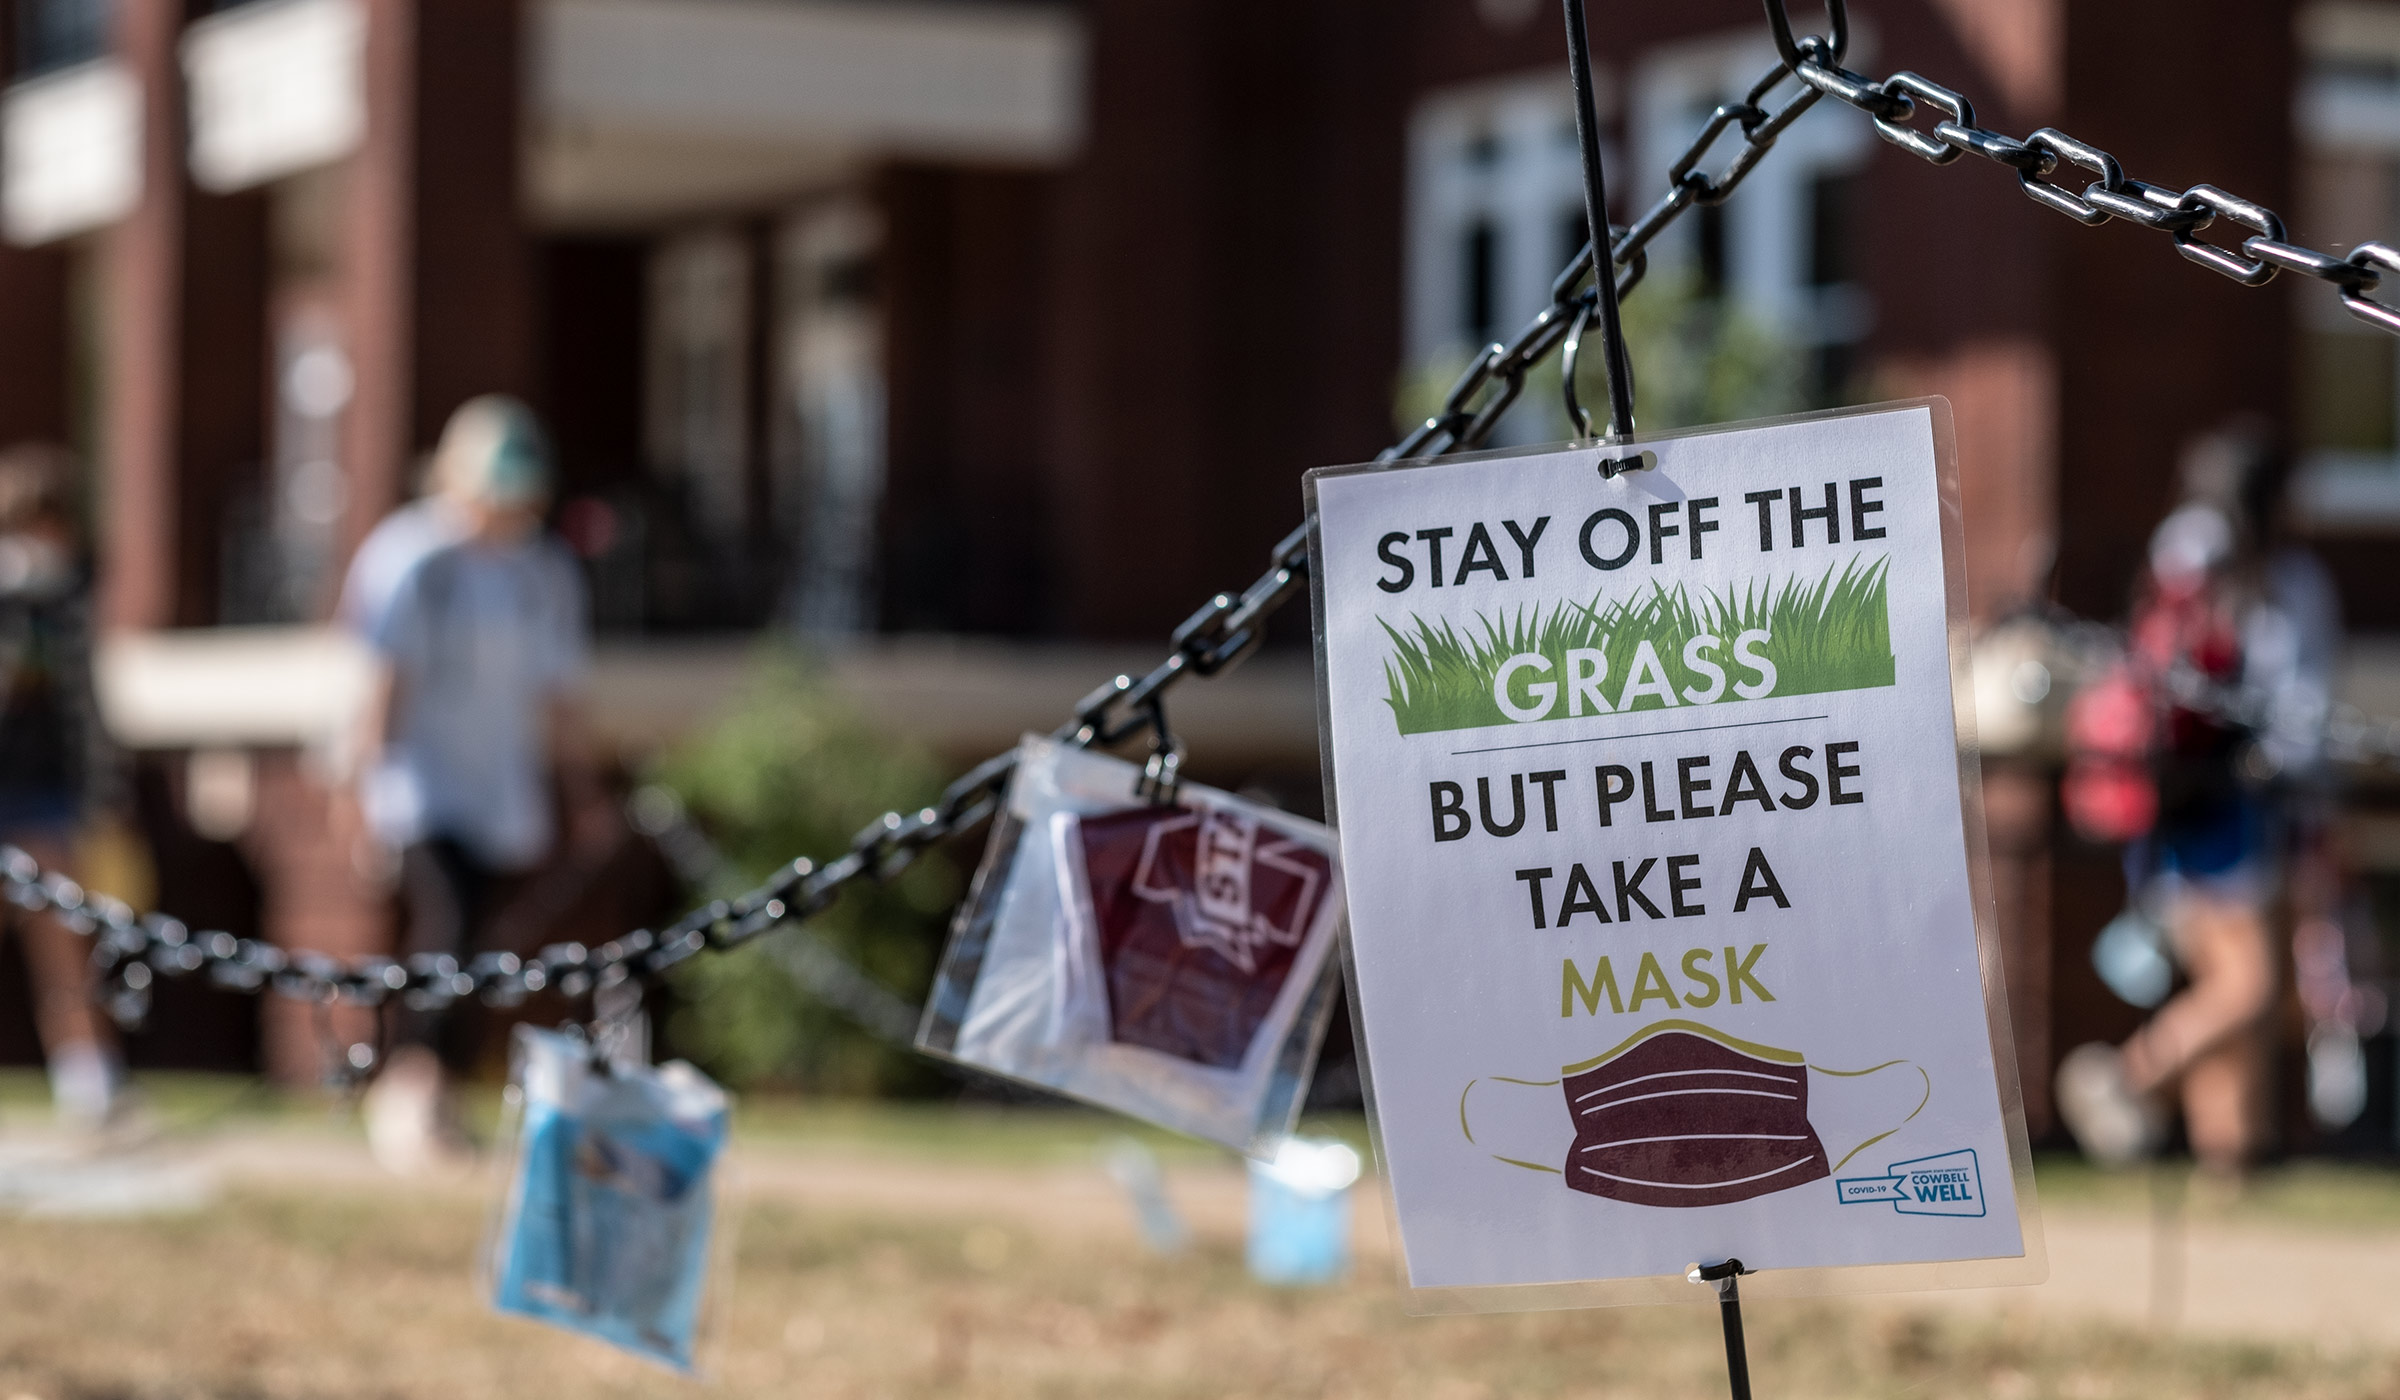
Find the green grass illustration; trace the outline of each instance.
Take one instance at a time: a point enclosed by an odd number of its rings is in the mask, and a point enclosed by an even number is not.
[[[1551,663],[1548,673],[1519,672],[1514,684],[1516,704],[1530,704],[1527,681],[1559,682],[1560,696],[1544,719],[1567,718],[1567,651],[1598,648],[1608,659],[1601,692],[1613,707],[1632,677],[1641,642],[1648,641],[1681,704],[1686,689],[1708,690],[1710,678],[1683,663],[1687,641],[1705,633],[1720,638],[1712,658],[1728,675],[1719,702],[1743,700],[1733,683],[1759,684],[1760,676],[1734,659],[1734,638],[1750,630],[1769,634],[1754,650],[1774,665],[1773,697],[1888,686],[1896,683],[1888,620],[1888,557],[1865,562],[1854,558],[1812,581],[1796,575],[1778,585],[1770,578],[1718,593],[1653,584],[1616,600],[1597,595],[1589,605],[1564,601],[1546,614],[1537,607],[1475,618],[1462,630],[1448,621],[1412,616],[1406,629],[1379,618],[1396,649],[1386,664],[1388,699],[1402,734],[1511,724],[1494,697],[1494,675],[1513,656],[1537,652]],[[1626,708],[1628,712],[1667,708],[1656,694],[1640,694]]]

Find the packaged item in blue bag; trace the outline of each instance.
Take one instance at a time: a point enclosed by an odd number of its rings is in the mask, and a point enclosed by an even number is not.
[[[518,1027],[513,1048],[512,1095],[520,1116],[505,1198],[487,1257],[494,1307],[589,1335],[687,1373],[694,1370],[712,1256],[716,1170],[727,1135],[729,1102],[725,1091],[687,1063],[655,1067],[606,1062],[581,1035]]]

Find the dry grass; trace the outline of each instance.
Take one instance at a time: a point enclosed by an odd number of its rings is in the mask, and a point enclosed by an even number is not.
[[[1119,1200],[1086,1196],[1087,1229],[1053,1161],[940,1163],[921,1151],[839,1146],[846,1169],[889,1183],[889,1197],[805,1189],[764,1161],[739,1215],[737,1260],[711,1388],[727,1396],[1256,1397],[1711,1397],[1724,1393],[1713,1308],[1434,1319],[1405,1317],[1382,1270],[1344,1288],[1286,1294],[1247,1281],[1225,1212],[1203,1219],[1201,1245],[1178,1260],[1152,1259],[1126,1244]],[[689,1384],[589,1343],[482,1311],[470,1282],[483,1198],[470,1190],[388,1192],[368,1178],[295,1178],[243,1187],[206,1214],[157,1221],[0,1221],[0,1400],[288,1400],[333,1396],[401,1400],[586,1400],[682,1392]],[[1751,1310],[1754,1372],[1769,1397],[2400,1396],[2400,1366],[2390,1357],[2173,1338],[2010,1315],[1920,1314],[1889,1303],[1762,1303]]]

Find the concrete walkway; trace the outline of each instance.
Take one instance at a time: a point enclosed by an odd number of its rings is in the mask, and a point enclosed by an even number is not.
[[[2045,1212],[2045,1232],[2051,1260],[2051,1281],[2038,1287],[1918,1295],[1912,1302],[1943,1308],[2007,1310],[2029,1308],[2054,1316],[2103,1319],[2134,1326],[2159,1326],[2210,1337],[2309,1342],[2339,1348],[2400,1346],[2400,1232],[2386,1228],[2341,1232],[2322,1228],[2186,1219],[2162,1229],[2143,1216],[2064,1208]]]

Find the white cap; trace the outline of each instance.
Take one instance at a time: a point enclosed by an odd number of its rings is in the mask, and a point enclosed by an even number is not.
[[[1253,1170],[1302,1196],[1327,1197],[1348,1188],[1358,1180],[1363,1166],[1357,1152],[1346,1143],[1336,1140],[1292,1137],[1282,1142],[1272,1162],[1252,1162]]]
[[[2150,567],[2161,583],[2188,584],[2199,580],[2232,556],[2234,540],[2233,527],[2222,511],[2211,504],[2195,503],[2179,507],[2162,521],[2152,535],[2149,548]]]
[[[511,396],[483,395],[462,404],[450,417],[435,453],[433,475],[435,486],[443,494],[498,506],[530,506],[547,498],[551,488],[551,464],[548,440],[531,408]]]

